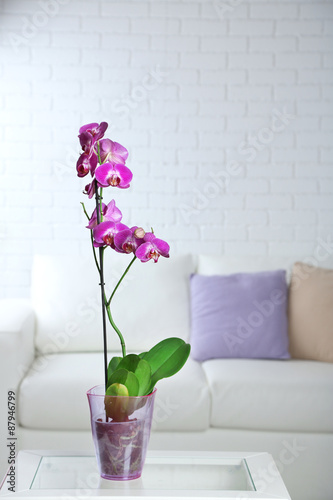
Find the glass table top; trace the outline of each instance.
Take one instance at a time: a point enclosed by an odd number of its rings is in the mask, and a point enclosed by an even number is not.
[[[35,490],[52,489],[76,489],[81,490],[94,489],[138,490],[143,489],[147,491],[170,490],[223,491],[256,491],[247,462],[245,458],[191,457],[192,456],[147,457],[141,478],[135,480],[122,482],[118,481],[110,481],[100,478],[95,457],[91,456],[41,456],[40,460],[29,489]]]

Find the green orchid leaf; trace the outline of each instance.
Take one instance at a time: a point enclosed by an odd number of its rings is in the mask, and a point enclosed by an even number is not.
[[[133,354],[129,354],[123,358],[119,364],[117,369],[124,369],[130,372],[134,373],[138,380],[139,384],[139,390],[137,395],[140,396],[145,395],[151,384],[151,368],[149,363],[145,360],[141,359],[139,355]]]
[[[150,390],[151,392],[158,380],[172,376],[180,370],[188,359],[190,352],[190,345],[185,343],[184,340],[177,338],[169,338],[160,342],[144,355],[143,359],[147,361],[150,364],[152,372]]]
[[[142,396],[148,394],[147,390],[148,391],[151,384],[151,374],[152,376],[151,369],[150,365],[146,360],[142,359],[139,362],[135,371],[135,375],[136,375],[139,381],[139,391],[138,396]]]
[[[134,372],[140,360],[139,356],[135,354],[129,354],[122,358],[121,357],[121,362],[119,363],[118,368],[119,369],[123,368],[129,371]]]
[[[111,376],[108,381],[108,387],[116,383],[124,385],[128,390],[128,396],[137,396],[139,391],[139,381],[134,373],[125,369],[117,369]]]
[[[180,370],[188,359],[190,352],[190,345],[185,343],[185,344],[179,347],[175,353],[170,356],[152,376],[151,381],[150,392],[154,388],[158,380],[172,376]]]
[[[112,374],[117,368],[119,364],[123,358],[118,356],[114,356],[116,357],[112,357],[109,363],[108,368],[108,380],[109,380]],[[108,385],[109,387],[109,384]]]

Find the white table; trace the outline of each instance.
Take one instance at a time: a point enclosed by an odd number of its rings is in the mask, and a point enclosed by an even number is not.
[[[256,499],[269,500],[273,499],[284,500],[291,500],[273,460],[269,453],[209,452],[150,452],[147,457],[141,478],[130,481],[110,481],[100,478],[95,457],[90,454],[46,451],[23,451],[18,454],[15,467],[15,493],[8,491],[9,484],[5,475],[0,492],[0,496],[24,499],[28,498],[45,499],[56,498],[97,499],[103,498],[136,499],[152,498],[195,499],[209,499],[216,498],[234,500],[245,500]]]

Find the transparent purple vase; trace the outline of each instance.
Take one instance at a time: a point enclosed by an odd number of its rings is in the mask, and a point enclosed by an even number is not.
[[[100,474],[102,478],[113,480],[129,480],[139,478],[142,472],[150,435],[156,389],[150,394],[146,396],[131,397],[117,396],[105,396],[105,385],[101,385],[91,388],[87,393],[90,409],[93,440]]]

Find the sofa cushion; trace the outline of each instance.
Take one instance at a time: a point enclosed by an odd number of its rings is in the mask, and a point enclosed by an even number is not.
[[[212,393],[212,409],[211,426],[221,428],[253,429],[275,431],[320,432],[333,432],[333,365],[314,361],[290,360],[283,361],[275,360],[242,360],[224,359],[222,360],[210,360],[203,363],[203,367]]]
[[[69,430],[90,430],[90,422],[88,402],[86,392],[90,388],[103,382],[103,353],[65,353],[60,354],[43,356],[36,359],[29,372],[22,382],[19,392],[19,421],[22,426],[30,429]],[[153,427],[157,430],[200,431],[208,429],[211,402],[209,389],[201,365],[190,358],[180,372],[168,379],[158,381],[153,421]]]
[[[289,321],[290,351],[293,358],[304,359],[309,359],[328,362],[333,362],[333,270],[316,267],[297,262],[294,266],[291,281],[289,297]]]
[[[58,256],[37,256],[34,263],[32,281],[32,300],[36,313],[36,345],[38,350],[43,353],[62,352],[103,351],[102,334],[101,307],[99,277],[92,255],[89,259]],[[164,338],[174,336],[189,340],[189,276],[194,270],[194,264],[190,255],[180,257],[160,258],[158,263],[151,262],[143,263],[136,261],[115,295],[112,304],[113,318],[125,338],[128,351],[141,352],[150,348]],[[105,254],[105,281],[108,288],[108,296],[129,263],[130,256],[111,252]],[[108,323],[108,339],[110,351],[120,351],[120,343],[114,331]]]
[[[240,273],[224,276],[213,276],[191,275],[191,333],[192,357],[199,361],[216,358],[275,358],[284,359],[289,358],[288,347],[287,318],[287,285],[284,270],[253,273]]]

